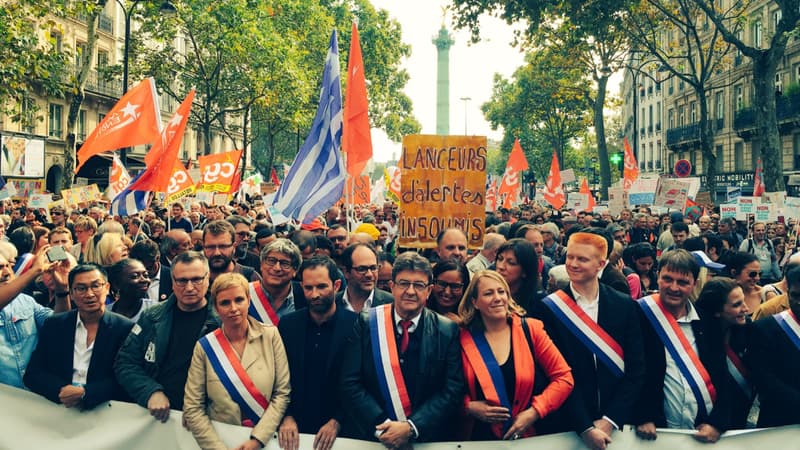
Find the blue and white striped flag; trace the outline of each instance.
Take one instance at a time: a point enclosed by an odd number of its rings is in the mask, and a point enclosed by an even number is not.
[[[144,172],[142,172],[132,179],[130,183],[113,199],[111,209],[111,214],[116,216],[125,217],[146,209],[149,202],[150,192],[144,191],[131,191],[129,187],[138,180]]]
[[[273,206],[284,215],[308,223],[339,200],[342,196],[346,174],[340,151],[342,128],[342,105],[337,37],[335,29],[332,34],[323,74],[323,79],[319,106],[309,134],[293,162],[289,171],[275,196]]]

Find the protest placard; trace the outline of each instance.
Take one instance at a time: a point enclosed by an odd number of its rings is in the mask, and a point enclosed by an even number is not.
[[[31,208],[48,208],[52,200],[52,194],[32,194],[28,200],[28,206]]]
[[[689,184],[679,179],[674,179],[662,178],[659,183],[655,195],[655,199],[653,205],[660,206],[670,209],[676,209],[682,212],[685,207],[688,196],[688,192]]]
[[[567,199],[567,203],[565,206],[570,209],[577,212],[584,211],[588,208],[589,202],[589,194],[582,193],[576,192],[569,192]]]

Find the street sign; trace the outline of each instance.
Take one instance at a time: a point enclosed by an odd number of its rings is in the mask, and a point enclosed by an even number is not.
[[[674,168],[674,173],[677,177],[682,178],[688,177],[691,173],[692,167],[690,162],[685,159],[681,159],[676,162]]]

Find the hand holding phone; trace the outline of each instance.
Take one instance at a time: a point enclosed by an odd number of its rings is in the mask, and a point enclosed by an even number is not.
[[[67,259],[67,255],[63,247],[59,246],[54,246],[49,249],[46,254],[49,262],[53,263],[54,262],[62,261]]]

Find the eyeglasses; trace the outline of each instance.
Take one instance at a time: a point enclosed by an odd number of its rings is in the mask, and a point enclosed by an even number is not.
[[[262,262],[269,267],[273,267],[277,264],[279,264],[280,268],[284,270],[289,270],[292,266],[292,261],[271,257],[266,257]]]
[[[358,266],[352,267],[352,270],[356,271],[358,273],[363,275],[367,273],[368,272],[375,272],[379,269],[377,265],[370,265],[368,266]]]
[[[58,211],[52,211],[50,214],[53,216],[59,216],[63,215],[63,213]]]
[[[413,287],[414,291],[421,291],[425,289],[428,285],[427,283],[419,282],[413,282],[405,280],[400,280],[395,282],[394,281],[394,286],[404,291],[408,290],[409,287]]]
[[[451,283],[441,280],[436,280],[434,283],[436,287],[437,287],[443,290],[450,288],[452,292],[461,292],[464,287],[464,283]]]
[[[217,245],[204,245],[203,248],[204,250],[212,252],[219,250],[222,251],[227,250],[233,247],[233,244],[221,244]]]
[[[750,271],[752,272],[748,272],[747,274],[749,278],[756,278],[761,275],[760,274],[758,271]]]
[[[206,277],[208,276],[208,272],[201,277],[189,278],[174,278],[173,281],[175,285],[182,287],[186,287],[190,283],[195,286],[198,286],[205,281]]]
[[[75,285],[73,288],[73,292],[83,295],[87,293],[90,288],[95,294],[101,291],[103,287],[107,284],[104,282],[96,282],[98,283],[93,283],[89,286],[85,285]]]

